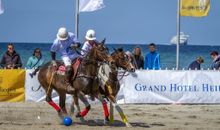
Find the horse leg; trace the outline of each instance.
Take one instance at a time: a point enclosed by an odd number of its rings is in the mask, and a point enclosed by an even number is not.
[[[124,124],[125,122],[126,127],[132,127],[130,123],[128,122],[127,118],[124,113],[120,106],[116,103],[115,97],[110,95],[109,97],[112,103],[112,104],[118,112],[123,122]]]
[[[73,100],[70,106],[70,115],[73,116],[74,114],[75,109],[74,105],[74,101],[75,100]],[[74,99],[74,97],[72,98]]]
[[[110,123],[113,124],[114,122],[114,108],[112,102],[110,102]]]
[[[64,116],[68,115],[66,108],[66,103],[65,105],[66,98],[66,94],[62,92],[58,93],[59,95],[59,105]]]
[[[79,95],[75,94],[73,96],[73,101],[72,105],[75,103],[77,109],[77,113],[80,113],[81,110],[80,109],[78,98],[78,96]]]
[[[108,109],[107,102],[102,96],[100,93],[98,96],[99,101],[102,103],[104,116],[104,123],[105,125],[108,121],[109,123],[109,113]]]
[[[85,117],[87,115],[91,108],[91,106],[88,101],[86,97],[83,95],[85,94],[79,93],[79,99],[83,102],[85,106],[84,110],[81,111],[78,115],[78,116]]]
[[[78,101],[79,97],[78,94],[75,94],[73,95],[74,103],[72,103],[72,107],[75,107],[73,106],[75,102],[75,104],[77,109],[77,113],[76,118],[79,118],[81,122],[85,122],[85,120],[83,116],[81,116],[81,112],[79,104],[79,99]],[[80,94],[79,93],[79,95],[80,95]]]
[[[47,94],[46,97],[46,103],[47,101],[50,106],[51,106],[57,111],[59,116],[61,117],[61,110],[59,106],[55,103],[53,101],[51,97],[52,91],[52,89],[49,89]]]

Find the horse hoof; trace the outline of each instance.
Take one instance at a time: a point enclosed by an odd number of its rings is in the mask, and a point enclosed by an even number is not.
[[[64,115],[63,117],[62,113],[58,113],[58,114],[60,121],[61,125],[63,123]]]
[[[110,124],[110,121],[108,117],[105,117],[105,118],[103,122],[105,125]]]
[[[126,127],[127,127],[131,128],[132,126],[130,123],[126,122]]]
[[[80,113],[78,113],[74,116],[77,118],[81,118],[82,116],[81,117]]]
[[[110,123],[110,121],[109,121],[105,119],[104,118],[103,124],[105,125],[109,125]]]

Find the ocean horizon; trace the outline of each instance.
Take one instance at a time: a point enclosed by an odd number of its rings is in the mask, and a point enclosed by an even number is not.
[[[220,51],[220,46],[210,45],[187,45],[185,46],[181,45],[180,48],[180,69],[187,69],[189,64],[197,58],[195,57],[201,56],[203,57],[205,61],[201,66],[201,68],[206,69],[210,68],[212,61],[211,57],[210,56],[211,51]],[[16,52],[20,54],[22,60],[23,66],[24,69],[25,67],[28,59],[32,54],[34,49],[36,48],[40,48],[42,52],[42,53],[46,63],[47,62],[51,60],[50,55],[50,47],[53,43],[22,43],[18,42],[20,43],[13,43],[15,47]],[[161,57],[160,56],[161,62],[161,69],[171,69],[175,68],[176,62],[176,47],[177,46],[168,44],[170,45],[157,44],[157,52],[159,52]],[[112,53],[114,48],[119,48],[123,47],[124,51],[128,51],[132,52],[135,47],[137,46],[141,47],[144,56],[149,52],[147,44],[128,44],[106,43],[106,44],[110,51],[110,53]],[[4,42],[5,43],[0,43],[1,47],[0,48],[0,58],[2,58],[2,56],[5,52],[7,48],[8,43]],[[59,59],[59,55],[58,54],[57,59]]]

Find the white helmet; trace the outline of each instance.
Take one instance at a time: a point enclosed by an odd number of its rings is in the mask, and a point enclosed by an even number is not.
[[[85,37],[87,40],[96,40],[96,35],[94,30],[88,30]]]
[[[68,33],[66,28],[65,27],[61,27],[58,31],[57,36],[58,39],[62,41],[63,41],[68,39]]]

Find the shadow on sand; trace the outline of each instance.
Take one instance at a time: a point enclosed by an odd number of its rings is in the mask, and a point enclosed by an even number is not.
[[[121,127],[125,127],[125,125],[122,121],[116,120],[115,120],[113,124],[109,124],[111,123],[104,124],[103,120],[99,119],[95,119],[93,120],[88,120],[85,122],[84,123],[80,122],[74,123],[81,125],[96,126],[106,126]],[[166,125],[160,124],[150,124],[150,125],[146,123],[140,122],[130,122],[130,123],[133,127],[148,128],[152,127],[153,126],[164,126]]]

